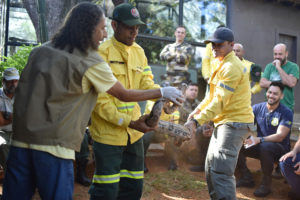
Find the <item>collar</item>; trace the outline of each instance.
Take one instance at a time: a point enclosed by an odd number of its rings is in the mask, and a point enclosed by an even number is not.
[[[137,44],[135,42],[130,46],[124,44],[120,42],[113,36],[111,39],[112,39],[112,41],[113,45],[117,47],[118,49],[122,51],[126,51],[126,52],[133,48],[137,47]]]

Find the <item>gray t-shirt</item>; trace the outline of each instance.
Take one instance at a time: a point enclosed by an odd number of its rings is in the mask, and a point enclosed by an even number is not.
[[[14,98],[10,99],[10,98],[6,96],[3,90],[3,88],[0,88],[0,112],[6,112],[13,113],[13,108]],[[12,131],[12,124],[7,124],[9,125],[2,126],[1,125],[0,130],[8,131]]]

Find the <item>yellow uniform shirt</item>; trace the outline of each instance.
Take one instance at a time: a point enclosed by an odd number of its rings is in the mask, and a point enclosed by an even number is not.
[[[117,80],[113,75],[111,71],[111,70],[107,64],[103,62],[97,65],[90,67],[85,73],[82,79],[82,85],[83,93],[87,93],[90,89],[94,88],[98,93],[101,93],[106,91],[110,89],[117,81]],[[15,141],[12,141],[12,145],[17,147],[26,148],[42,151],[47,152],[57,157],[65,159],[75,159],[75,154],[74,150],[63,147],[56,145],[58,146],[45,145],[29,144],[17,141],[13,140]]]
[[[249,79],[251,85],[251,77],[250,73],[251,69],[251,65],[254,64],[253,62],[243,59],[242,62],[246,67],[247,69],[248,74],[249,72]],[[251,89],[251,93],[254,94],[259,93],[262,89],[259,84],[259,82],[255,82],[255,83]]]
[[[242,63],[239,58],[235,56],[234,52],[232,51],[224,57],[220,64],[211,77],[208,82],[210,85],[210,91],[209,93],[196,109],[201,110],[200,114],[194,116],[194,118],[201,124],[202,124],[210,120],[214,121],[215,125],[222,124],[227,122],[231,122],[252,123],[254,120],[254,118],[251,106],[251,94],[250,89],[249,78],[246,67]]]
[[[205,53],[203,57],[202,58],[202,75],[205,80],[208,80],[211,76],[215,70],[218,65],[219,61],[213,56],[212,49],[212,43],[208,43],[206,46]]]
[[[90,127],[91,136],[96,142],[106,144],[120,146],[126,146],[128,141],[128,135],[130,135],[130,142],[133,143],[142,137],[143,133],[128,127],[131,120],[137,120],[140,116],[140,108],[137,102],[123,102],[116,98],[106,93],[98,95],[97,103],[92,114],[92,123]],[[155,85],[153,81],[153,77],[150,66],[148,66],[147,59],[142,48],[134,42],[130,47],[119,42],[114,37],[100,45],[99,52],[101,56],[110,66],[115,76],[126,89],[140,89],[144,90],[149,89],[159,88],[159,85]]]

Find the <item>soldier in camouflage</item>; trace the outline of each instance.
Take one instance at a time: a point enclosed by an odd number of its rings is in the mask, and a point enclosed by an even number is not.
[[[184,42],[185,37],[186,35],[186,31],[185,27],[181,26],[178,26],[174,34],[176,38],[176,42],[165,46],[160,54],[160,58],[164,61],[167,61],[167,65],[166,72],[167,70],[167,75],[166,79],[174,86],[178,86],[179,85],[183,82],[188,82],[189,78],[188,68],[191,58],[194,53],[194,48],[189,44]]]
[[[191,162],[195,165],[190,168],[191,171],[203,171],[204,169],[205,160],[209,143],[210,139],[210,135],[203,134],[202,127],[198,127],[198,128],[195,135],[194,135],[190,141],[186,141],[182,146],[181,148],[181,152],[183,155],[182,157],[187,159],[187,161]],[[186,99],[183,104],[183,106],[179,108],[179,112],[180,116],[179,120],[179,124],[183,124],[186,122],[189,115],[199,104],[200,103],[197,98],[198,94],[198,85],[194,83],[190,83],[185,93],[185,97]]]

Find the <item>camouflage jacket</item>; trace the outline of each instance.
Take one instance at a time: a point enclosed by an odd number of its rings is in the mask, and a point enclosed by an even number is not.
[[[186,100],[185,101],[181,107],[180,106],[178,110],[180,115],[179,121],[179,124],[183,124],[182,125],[186,122],[189,115],[199,104],[200,103],[196,98],[193,102]]]

